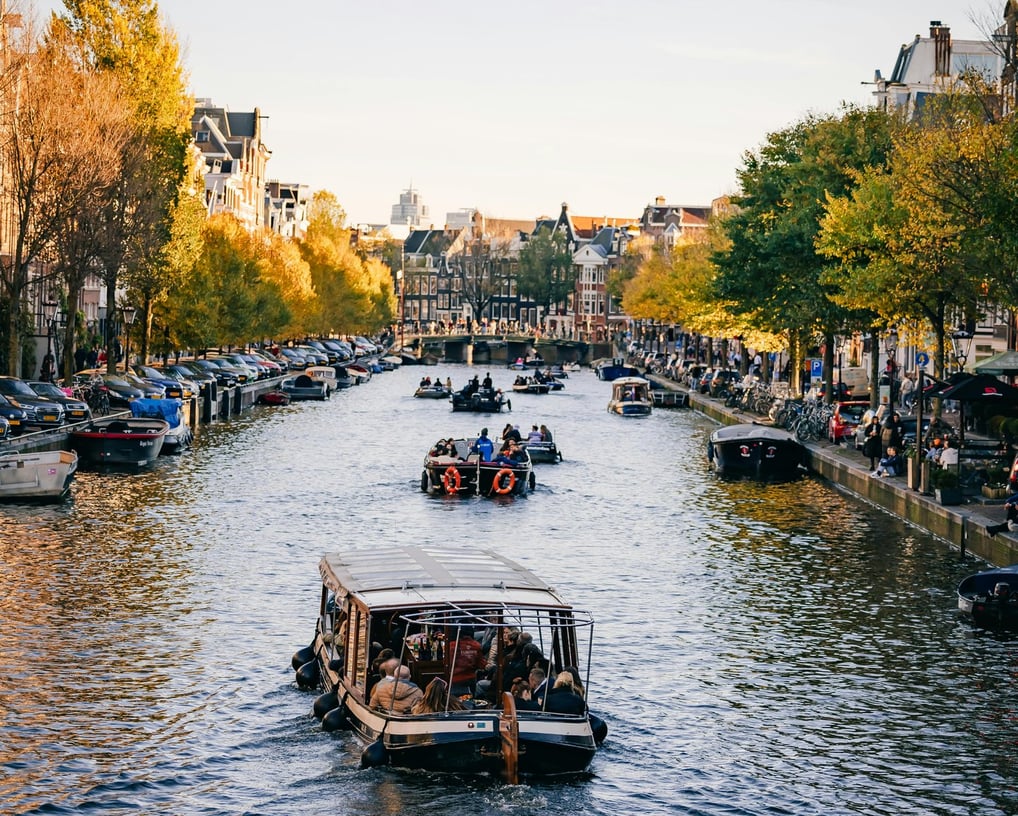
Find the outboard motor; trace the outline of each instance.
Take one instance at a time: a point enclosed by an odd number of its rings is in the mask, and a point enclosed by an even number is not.
[[[993,592],[993,597],[1002,600],[1006,600],[1010,595],[1010,587],[1008,583],[1004,582],[999,582],[995,584]]]

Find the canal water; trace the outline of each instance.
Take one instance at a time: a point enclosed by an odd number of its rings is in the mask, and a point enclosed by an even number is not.
[[[411,398],[422,371],[461,383],[473,370],[452,366],[385,373],[326,402],[260,409],[201,432],[195,449],[138,475],[80,473],[69,501],[54,507],[0,508],[0,813],[9,814],[113,813],[220,814],[691,814],[1005,814],[1018,812],[1018,641],[975,631],[956,616],[954,586],[977,567],[942,543],[815,480],[770,486],[719,482],[706,471],[704,449],[712,423],[689,411],[659,410],[644,420],[607,415],[608,386],[586,371],[572,375],[563,394],[513,396],[511,415],[452,414],[447,402]],[[359,770],[360,745],[349,733],[325,734],[310,713],[315,694],[296,688],[289,657],[312,636],[319,595],[317,561],[324,551],[406,542],[493,548],[531,568],[597,619],[590,705],[610,726],[609,738],[583,777],[503,786],[498,781],[383,769]],[[418,489],[424,452],[439,436],[499,433],[505,422],[548,424],[566,458],[559,465],[538,465],[535,493],[496,501],[425,495]],[[495,382],[508,388],[512,373],[497,369]]]

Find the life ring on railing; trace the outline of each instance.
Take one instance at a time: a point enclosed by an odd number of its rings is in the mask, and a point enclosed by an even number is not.
[[[495,474],[492,485],[493,491],[498,494],[509,494],[514,488],[516,479],[515,474],[510,468],[502,468]],[[508,476],[508,480],[504,486],[502,481],[504,476]]]
[[[461,487],[461,476],[458,470],[455,466],[450,465],[445,471],[442,477],[442,481],[444,489],[447,494],[452,494],[458,492]]]

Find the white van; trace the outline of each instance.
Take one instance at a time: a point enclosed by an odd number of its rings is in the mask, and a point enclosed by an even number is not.
[[[852,396],[856,398],[865,398],[868,392],[869,384],[868,373],[865,368],[859,366],[842,368],[840,372],[841,378],[841,382],[850,389]],[[835,373],[839,373],[836,368]]]

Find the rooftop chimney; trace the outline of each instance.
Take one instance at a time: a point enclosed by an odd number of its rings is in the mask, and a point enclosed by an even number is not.
[[[936,76],[946,77],[951,75],[951,41],[950,28],[942,25],[941,21],[935,20],[930,22],[930,36],[934,43],[934,72]]]

